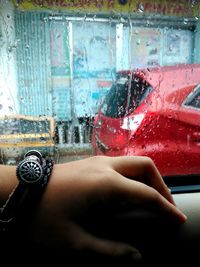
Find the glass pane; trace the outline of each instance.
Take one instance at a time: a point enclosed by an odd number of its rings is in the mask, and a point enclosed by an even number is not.
[[[93,155],[106,155],[110,156],[127,155],[146,155],[154,160],[162,175],[194,174],[200,172],[199,161],[200,146],[195,134],[200,130],[199,115],[200,53],[200,26],[198,14],[199,6],[198,1],[157,1],[144,1],[140,3],[136,1],[27,1],[0,1],[0,152],[1,162],[13,164],[30,148],[38,149],[54,155],[55,161],[63,162]]]

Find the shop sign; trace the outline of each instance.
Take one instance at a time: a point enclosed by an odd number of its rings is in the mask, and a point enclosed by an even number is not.
[[[32,10],[53,8],[54,9],[64,9],[69,11],[88,12],[88,13],[101,12],[107,13],[112,11],[116,12],[127,13],[135,13],[154,14],[176,16],[192,16],[195,11],[197,7],[193,0],[187,0],[189,1],[181,0],[153,0],[145,0],[141,1],[133,0],[13,0],[14,4],[19,8],[25,10]]]

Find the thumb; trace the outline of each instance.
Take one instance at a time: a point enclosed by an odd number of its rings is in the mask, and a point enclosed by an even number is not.
[[[128,244],[111,240],[101,238],[93,235],[87,232],[81,228],[77,224],[76,231],[76,237],[73,243],[78,251],[83,255],[88,255],[89,257],[90,265],[94,260],[95,266],[99,265],[103,263],[110,263],[122,266],[126,266],[132,263],[140,263],[142,257],[139,251],[134,247]]]
[[[87,247],[93,254],[97,259],[101,257],[102,262],[103,261],[105,260],[107,264],[108,263],[116,264],[122,266],[126,266],[129,264],[138,263],[140,262],[142,258],[140,252],[134,247],[130,245],[120,242],[113,241],[105,239],[98,238],[93,236],[92,237],[90,236],[87,241]]]

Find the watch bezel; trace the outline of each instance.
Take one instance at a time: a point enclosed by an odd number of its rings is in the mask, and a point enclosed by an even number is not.
[[[31,155],[26,158],[19,163],[16,170],[18,180],[24,183],[29,184],[35,184],[40,182],[43,177],[43,169],[39,161],[36,157]]]

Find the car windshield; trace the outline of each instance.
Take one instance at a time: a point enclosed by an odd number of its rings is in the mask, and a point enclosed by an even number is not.
[[[53,155],[56,162],[64,162],[97,155],[112,156],[143,155],[152,158],[163,177],[188,176],[200,174],[200,53],[200,38],[199,1],[145,1],[110,0],[106,1],[75,1],[67,0],[61,1],[31,0],[0,0],[0,163],[15,164],[24,153],[30,148],[42,150]]]

